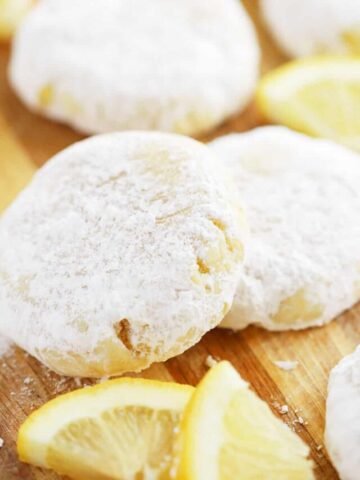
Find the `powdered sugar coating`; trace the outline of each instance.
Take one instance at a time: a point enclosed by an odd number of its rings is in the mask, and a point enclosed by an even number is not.
[[[330,374],[328,389],[328,394],[326,408],[326,424],[325,439],[328,452],[342,480],[358,480],[360,469],[360,346],[353,353],[343,358]]]
[[[260,4],[267,24],[278,43],[290,56],[297,57],[326,53],[342,54],[347,53],[360,53],[360,2],[355,0],[262,0]]]
[[[86,133],[96,133],[127,129],[144,129],[170,131],[187,134],[196,134],[211,128],[244,106],[252,95],[258,75],[259,49],[253,26],[246,12],[238,0],[107,0],[105,5],[103,0],[42,0],[26,19],[16,35],[10,68],[11,82],[18,94],[28,106],[52,118],[63,121]]]
[[[360,299],[360,156],[332,142],[310,138],[282,127],[261,127],[249,133],[230,135],[216,140],[210,144],[231,170],[246,207],[251,237],[246,253],[245,272],[241,277],[232,310],[221,325],[241,329],[252,322],[273,330],[299,329],[322,324],[329,321]]]
[[[160,133],[126,132],[98,136],[76,144],[54,157],[39,171],[30,185],[4,214],[0,223],[0,330],[29,352],[60,373],[77,376],[100,376],[143,368],[154,361],[160,361],[181,352],[196,342],[208,330],[221,321],[232,302],[242,257],[242,241],[245,230],[242,214],[229,184],[222,177],[220,166],[208,147],[185,137]]]

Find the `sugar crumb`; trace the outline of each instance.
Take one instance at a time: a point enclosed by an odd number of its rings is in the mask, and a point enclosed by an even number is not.
[[[74,380],[76,386],[80,388],[81,386],[82,388],[82,383],[80,378],[79,377],[75,377]]]
[[[303,417],[299,416],[293,421],[294,426],[296,424],[304,425],[308,425],[308,422],[303,419]]]
[[[32,381],[32,378],[30,377],[25,377],[23,381],[23,382],[25,385],[29,385]]]
[[[287,414],[289,412],[289,408],[288,405],[282,405],[279,410],[280,413],[283,414]]]
[[[103,383],[109,380],[110,377],[108,376],[104,376],[100,378],[97,382],[99,384]]]
[[[206,357],[205,364],[208,368],[211,368],[215,366],[218,362],[219,361],[212,356],[213,355],[209,355]]]
[[[0,436],[0,447],[1,449],[4,445],[4,441]]]
[[[286,371],[290,371],[296,368],[297,367],[299,362],[294,360],[295,361],[287,361],[280,360],[272,362],[279,368]]]

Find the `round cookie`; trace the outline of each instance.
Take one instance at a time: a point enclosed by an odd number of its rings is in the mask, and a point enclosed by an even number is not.
[[[8,41],[12,36],[14,32],[23,18],[33,6],[36,0],[0,0],[0,41]]]
[[[98,136],[76,144],[57,155],[37,173],[32,182],[3,215],[0,221],[0,331],[52,369],[65,375],[94,377],[141,370],[155,361],[163,361],[182,352],[198,341],[204,333],[219,323],[227,312],[233,300],[243,255],[243,239],[246,229],[237,197],[216,158],[208,147],[185,137],[164,133],[125,132]]]
[[[360,346],[353,353],[343,358],[330,374],[328,389],[328,394],[326,408],[326,418],[325,441],[327,449],[332,461],[338,472],[342,480],[358,480],[360,469]]]
[[[239,0],[106,0],[106,7],[103,0],[42,0],[19,29],[14,42],[10,68],[10,80],[17,93],[29,107],[51,118],[65,122],[85,133],[96,133],[127,129],[161,130],[194,135],[212,128],[243,107],[250,99],[258,78],[259,48],[253,25]]]
[[[280,47],[290,56],[297,57],[328,53],[340,54],[349,53],[360,54],[360,0],[261,0],[260,4],[264,18],[269,28]]]
[[[259,128],[249,133],[229,135],[211,143],[213,150],[221,156],[225,164],[230,168],[247,209],[251,240],[247,246],[244,273],[241,277],[232,310],[221,325],[237,329],[253,323],[272,330],[299,329],[322,324],[329,321],[360,299],[360,156],[330,141],[314,139],[281,127],[273,126]]]

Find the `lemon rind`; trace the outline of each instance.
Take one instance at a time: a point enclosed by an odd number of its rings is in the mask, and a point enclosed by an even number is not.
[[[48,449],[52,439],[59,430],[71,422],[89,417],[96,417],[108,409],[129,406],[139,406],[152,408],[156,410],[165,409],[182,412],[194,390],[191,386],[145,379],[123,378],[105,382],[88,388],[76,390],[53,399],[31,414],[21,426],[18,434],[17,449],[21,461],[42,467],[48,467],[47,458]]]

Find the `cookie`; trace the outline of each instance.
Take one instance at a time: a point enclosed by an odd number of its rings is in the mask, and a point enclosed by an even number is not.
[[[360,297],[360,170],[360,156],[330,141],[314,139],[282,127],[270,126],[256,129],[248,133],[225,136],[209,144],[231,170],[246,207],[251,237],[247,250],[244,273],[241,277],[233,307],[222,325],[237,329],[253,323],[272,330],[300,329],[326,323],[358,301]]]
[[[36,0],[0,0],[0,40],[1,42],[9,40],[20,23],[23,19],[23,18],[33,6]]]
[[[43,0],[26,19],[15,38],[10,67],[10,81],[21,99],[32,109],[52,118],[69,124],[84,133],[99,133],[128,129],[159,130],[194,135],[209,130],[246,105],[253,93],[258,75],[259,49],[253,26],[246,12],[238,0],[183,0],[179,1],[159,0],[106,0],[106,6],[102,0]]]
[[[162,361],[182,352],[198,341],[204,333],[219,323],[231,306],[243,257],[243,239],[246,235],[243,213],[229,182],[209,147],[179,135],[151,132],[125,132],[102,135],[77,143],[55,156],[35,176],[32,182],[5,212],[0,221],[0,331],[52,369],[64,375],[97,377],[141,370],[155,361]]]
[[[293,57],[297,57],[327,53],[340,54],[351,53],[360,55],[360,1],[354,0],[261,0],[260,5],[265,21],[278,44],[287,54]]]
[[[329,455],[342,480],[358,480],[360,469],[360,352],[360,346],[353,353],[343,358],[330,374],[326,407],[326,418],[325,441]]]

